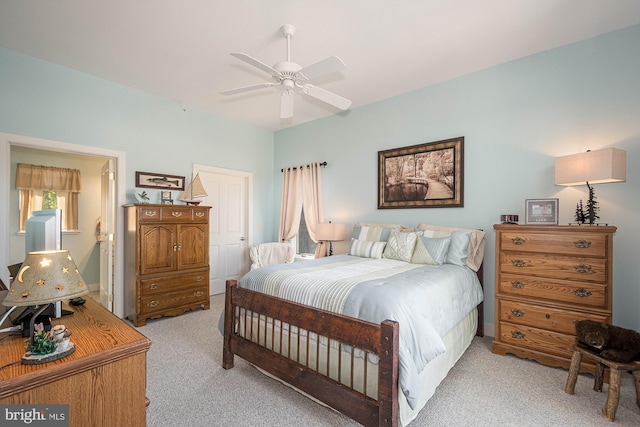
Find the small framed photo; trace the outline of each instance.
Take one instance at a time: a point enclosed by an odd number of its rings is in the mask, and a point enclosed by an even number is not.
[[[161,191],[161,203],[164,204],[172,204],[171,193],[170,191]]]
[[[559,199],[555,198],[549,199],[525,199],[525,224],[539,224],[558,225],[558,209]]]

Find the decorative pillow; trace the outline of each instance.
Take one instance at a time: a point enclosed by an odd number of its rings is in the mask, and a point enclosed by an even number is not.
[[[421,236],[417,240],[413,255],[412,254],[411,263],[435,265],[442,265],[446,258],[451,241],[450,237],[437,238]]]
[[[426,224],[418,224],[416,228],[418,230],[423,230],[425,236],[440,237],[445,237],[450,235],[454,231],[460,231],[471,232],[466,265],[475,271],[478,271],[482,263],[484,254],[485,244],[485,232],[481,230],[459,228]]]
[[[365,241],[356,239],[352,239],[348,254],[351,255],[360,257],[380,259],[382,256],[384,249],[386,245],[386,242],[381,242]]]
[[[391,231],[399,230],[398,227],[367,226],[366,226],[356,223],[353,230],[352,238],[365,241],[381,241],[385,242],[388,241]]]
[[[455,265],[466,266],[469,254],[469,245],[471,236],[471,232],[453,231],[451,234],[451,243],[446,258],[446,263]]]
[[[384,251],[383,256],[385,258],[394,259],[407,262],[411,262],[412,255],[418,238],[420,233],[411,232],[407,233],[403,233],[398,231],[392,231]]]

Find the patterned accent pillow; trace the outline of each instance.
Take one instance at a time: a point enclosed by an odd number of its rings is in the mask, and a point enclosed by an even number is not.
[[[348,254],[351,255],[361,257],[379,259],[381,258],[385,247],[387,243],[383,242],[365,241],[357,239],[352,239]]]
[[[413,255],[410,263],[436,265],[442,265],[446,258],[451,241],[451,237],[435,238],[421,236],[417,241]]]
[[[421,233],[410,232],[408,233],[404,233],[396,231],[392,231],[384,251],[383,256],[385,258],[394,259],[407,262],[410,262],[418,238]]]
[[[353,231],[352,238],[364,241],[380,241],[387,242],[389,238],[391,231],[398,230],[398,228],[377,227],[371,226],[363,226],[359,224],[355,224]]]

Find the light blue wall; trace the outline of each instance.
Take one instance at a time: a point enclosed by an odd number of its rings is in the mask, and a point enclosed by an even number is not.
[[[640,209],[640,177],[637,172],[640,159],[640,25],[624,30],[508,63],[318,121],[277,132],[275,136],[275,176],[277,180],[282,167],[316,161],[328,161],[323,177],[325,215],[328,220],[350,224],[361,221],[401,223],[414,226],[417,222],[485,229],[487,233],[485,264],[485,324],[494,324],[495,236],[492,227],[504,212],[518,214],[524,220],[524,199],[556,197],[560,198],[560,223],[572,222],[575,205],[579,199],[587,200],[586,187],[558,187],[554,185],[554,157],[607,147],[627,150],[627,182],[594,186],[600,208],[600,220],[619,227],[614,239],[614,323],[640,330],[640,273],[638,213]],[[377,151],[446,139],[465,136],[464,208],[441,208],[377,210]]]
[[[492,226],[503,212],[523,215],[525,198],[560,197],[561,223],[570,222],[576,201],[587,196],[584,188],[562,188],[553,186],[553,157],[612,146],[627,151],[628,170],[626,183],[600,185],[595,189],[601,208],[601,220],[619,226],[614,249],[614,323],[640,330],[640,260],[635,244],[640,238],[636,217],[640,207],[638,165],[640,158],[640,25],[621,31],[503,65],[328,118],[275,133],[267,132],[215,115],[187,107],[186,113],[178,103],[0,48],[0,132],[4,132],[127,152],[127,188],[133,189],[137,170],[189,176],[193,162],[254,173],[253,214],[255,224],[263,224],[262,230],[253,229],[255,242],[276,239],[281,167],[315,161],[329,161],[324,173],[325,209],[328,219],[351,224],[358,221],[449,224],[486,229],[489,234],[485,261],[486,323],[493,324],[494,272],[494,248]],[[377,151],[443,139],[465,136],[465,208],[377,210]]]
[[[273,133],[186,106],[186,113],[179,103],[11,51],[0,47],[0,132],[15,134],[126,152],[127,189],[134,190],[136,171],[156,172],[190,177],[193,163],[253,173],[253,222],[264,226],[253,230],[254,241],[261,241],[276,233],[273,200]],[[152,200],[160,200],[153,193]],[[135,202],[132,196],[128,202]]]

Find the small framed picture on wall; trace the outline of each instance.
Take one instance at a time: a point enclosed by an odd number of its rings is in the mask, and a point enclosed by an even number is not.
[[[558,225],[558,211],[559,199],[555,198],[549,199],[525,199],[525,224]]]

